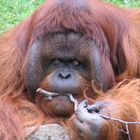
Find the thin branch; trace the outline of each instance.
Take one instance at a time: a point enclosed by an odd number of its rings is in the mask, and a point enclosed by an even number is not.
[[[56,93],[47,91],[41,88],[39,88],[35,91],[38,92],[46,96],[48,100],[52,100],[53,95],[54,96],[58,96],[60,94]]]
[[[120,119],[114,118],[108,116],[102,115],[100,115],[102,118],[107,119],[114,121],[116,121],[120,123],[125,124],[126,131],[122,130],[121,131],[126,134],[128,135],[128,140],[132,140],[130,134],[130,133],[128,125],[140,125],[140,122],[128,122]]]
[[[132,125],[130,124],[136,124],[140,125],[140,122],[129,122],[119,119],[110,117],[103,115],[99,115],[102,117],[106,119],[108,119],[122,123],[130,125],[128,124]]]
[[[73,95],[68,93],[69,94],[61,94],[53,92],[47,91],[41,88],[39,88],[35,91],[38,92],[46,96],[48,100],[52,100],[53,97],[58,96],[68,96],[70,101],[74,104],[74,110],[76,111],[78,105],[78,101],[75,99],[74,99]]]
[[[76,112],[78,105],[78,101],[77,100],[73,98],[72,94],[68,94],[70,101],[74,103],[74,109]]]

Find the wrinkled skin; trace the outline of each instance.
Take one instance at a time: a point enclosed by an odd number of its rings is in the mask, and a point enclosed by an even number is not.
[[[102,128],[105,121],[103,117],[99,115],[102,114],[104,107],[105,107],[111,103],[107,102],[103,102],[101,101],[96,103],[92,105],[89,105],[87,101],[82,101],[78,106],[77,111],[76,109],[75,115],[74,124],[79,131],[81,136],[83,139],[92,140],[98,140],[104,138],[102,134],[102,138],[100,137],[100,133],[101,129]]]
[[[33,44],[29,51],[28,61],[25,70],[25,79],[24,77],[26,87],[30,94],[29,95],[35,98],[35,101],[45,113],[54,116],[61,116],[70,117],[74,112],[73,107],[73,103],[64,95],[72,94],[74,98],[80,102],[84,99],[83,94],[86,89],[91,87],[91,81],[94,80],[96,85],[104,90],[110,89],[115,82],[113,71],[111,67],[106,69],[104,66],[104,59],[102,59],[100,50],[99,49],[99,45],[96,40],[91,38],[84,34],[72,31],[63,32],[48,33],[44,38]],[[47,91],[57,93],[61,96],[54,97],[53,100],[49,100],[40,93],[34,94],[39,87]],[[107,70],[108,74],[104,74]],[[104,67],[104,71],[103,68]]]

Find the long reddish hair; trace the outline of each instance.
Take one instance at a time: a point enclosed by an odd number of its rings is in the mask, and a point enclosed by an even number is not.
[[[0,115],[0,128],[2,135],[6,140],[13,136],[20,140],[24,138],[23,130],[22,129],[27,126],[39,124],[43,121],[44,117],[43,115],[36,105],[28,100],[26,97],[26,91],[23,80],[24,74],[23,69],[27,62],[27,58],[28,50],[37,39],[42,38],[44,34],[51,32],[55,32],[68,30],[72,30],[76,32],[81,32],[88,35],[89,37],[94,38],[98,40],[100,45],[99,46],[102,53],[104,59],[108,58],[111,63],[116,77],[116,81],[120,81],[127,78],[139,77],[140,71],[140,30],[140,17],[139,15],[140,11],[136,10],[136,12],[125,9],[115,7],[110,4],[94,0],[83,0],[79,3],[74,0],[71,1],[70,6],[68,1],[63,2],[55,0],[47,0],[44,4],[39,7],[35,12],[21,23],[0,37]],[[107,52],[108,48],[110,51],[109,55]],[[36,118],[33,122],[31,118]],[[65,3],[65,6],[62,5]]]

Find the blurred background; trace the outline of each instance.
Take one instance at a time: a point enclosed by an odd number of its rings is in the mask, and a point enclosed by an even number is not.
[[[0,34],[9,28],[13,27],[15,25],[20,22],[26,17],[30,15],[36,7],[45,1],[46,0],[0,0]],[[112,3],[121,7],[140,7],[140,0],[104,0],[104,1]]]

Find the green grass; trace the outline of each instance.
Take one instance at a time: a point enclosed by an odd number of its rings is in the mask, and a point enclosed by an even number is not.
[[[104,1],[110,2],[116,5],[118,5],[122,7],[140,7],[140,1],[138,0],[134,0],[132,1],[134,2],[130,2],[126,4],[125,5],[124,0],[106,0]],[[133,0],[131,0],[129,0],[131,1]]]
[[[0,32],[1,32],[8,29],[9,28],[13,27],[15,25],[20,22],[26,17],[30,15],[36,7],[45,1],[46,0],[0,0]],[[127,7],[136,7],[140,6],[140,2],[136,2],[125,4],[124,5],[123,0],[107,0],[105,1],[112,2],[114,4],[116,4],[120,6]],[[138,1],[140,0],[136,0],[134,1]]]
[[[0,31],[4,30],[5,29],[13,27],[13,26],[21,21],[26,17],[31,14],[34,9],[45,0],[0,0]]]

